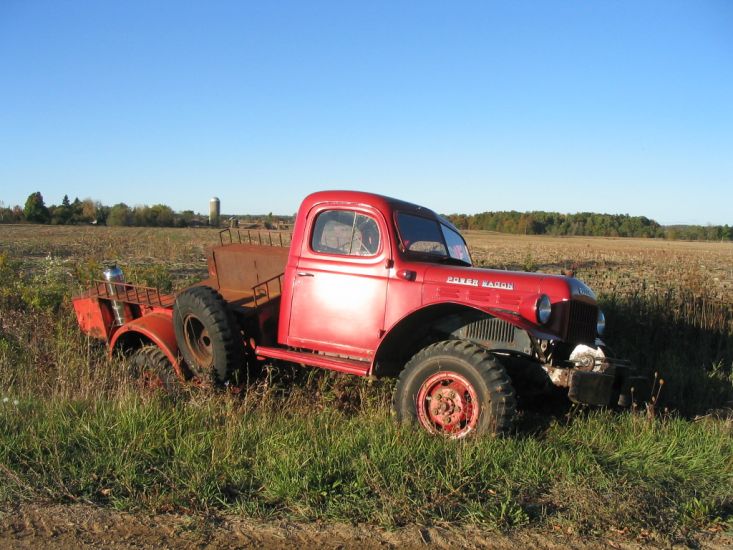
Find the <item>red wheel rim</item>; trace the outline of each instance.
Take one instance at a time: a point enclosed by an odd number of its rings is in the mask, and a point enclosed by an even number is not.
[[[186,343],[193,356],[198,366],[205,368],[210,366],[213,362],[213,348],[211,339],[208,331],[197,317],[190,315],[184,319],[183,327]]]
[[[475,429],[480,411],[476,390],[466,378],[456,373],[448,371],[443,371],[432,375],[420,386],[417,396],[417,413],[420,424],[430,433],[444,435],[453,439],[462,438]]]

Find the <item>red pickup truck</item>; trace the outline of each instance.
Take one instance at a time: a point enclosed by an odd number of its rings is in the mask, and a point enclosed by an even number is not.
[[[464,238],[449,221],[424,207],[371,193],[347,191],[323,191],[306,196],[298,212],[290,243],[283,243],[276,238],[228,233],[229,241],[209,250],[208,278],[173,295],[123,282],[118,271],[110,270],[91,289],[73,300],[80,327],[90,335],[107,340],[110,349],[129,353],[141,372],[153,373],[161,380],[210,380],[217,384],[240,379],[265,360],[280,360],[357,375],[398,376],[392,403],[398,421],[417,424],[431,433],[458,439],[472,433],[500,433],[510,428],[516,409],[516,394],[530,399],[556,386],[566,387],[571,401],[599,405],[629,405],[634,385],[641,382],[627,361],[611,357],[600,338],[605,322],[593,292],[576,278],[536,273],[514,272],[474,267]]]

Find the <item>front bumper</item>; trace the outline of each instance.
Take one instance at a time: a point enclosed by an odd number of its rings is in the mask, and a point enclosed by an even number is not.
[[[649,397],[648,382],[646,378],[638,375],[635,368],[626,360],[604,357],[597,358],[580,366],[576,363],[569,362],[568,367],[558,367],[548,366],[544,367],[552,383],[556,386],[568,388],[568,397],[572,402],[592,405],[611,406],[616,405],[625,407],[645,400]]]

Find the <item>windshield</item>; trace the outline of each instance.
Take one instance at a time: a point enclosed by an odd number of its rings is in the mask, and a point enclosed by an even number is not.
[[[430,259],[442,260],[451,259],[471,266],[471,259],[465,241],[459,233],[446,225],[434,219],[398,212],[397,217],[398,230],[402,245],[404,251]]]
[[[440,224],[448,249],[448,251],[451,257],[465,262],[470,265],[472,263],[467,246],[462,236],[456,231],[444,224]]]

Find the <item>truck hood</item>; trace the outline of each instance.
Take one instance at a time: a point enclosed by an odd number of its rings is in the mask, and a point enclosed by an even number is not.
[[[592,290],[583,283],[575,278],[549,274],[487,269],[471,267],[449,266],[433,266],[426,270],[423,281],[428,284],[469,287],[479,290],[494,290],[508,293],[512,292],[522,294],[530,293],[535,294],[540,293],[547,294],[553,302],[583,297],[588,301],[596,302],[596,297]]]
[[[455,266],[431,266],[424,272],[423,287],[423,304],[446,302],[460,303],[488,311],[495,315],[521,316],[530,323],[534,323],[536,302],[540,296],[545,293],[553,304],[574,300],[595,304],[596,300],[595,294],[579,280],[569,277],[539,273],[518,272]]]

